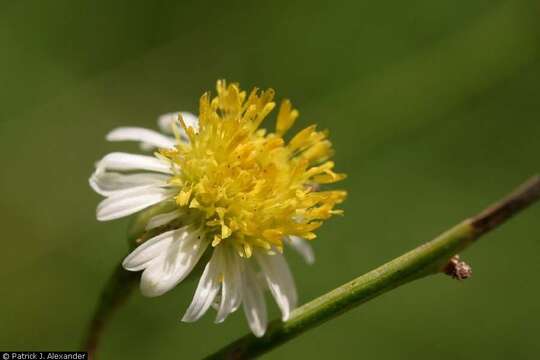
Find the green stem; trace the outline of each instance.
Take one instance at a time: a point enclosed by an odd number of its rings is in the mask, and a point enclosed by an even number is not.
[[[254,358],[273,349],[306,331],[319,325],[363,303],[399,286],[429,275],[444,272],[451,258],[463,250],[479,237],[500,225],[508,219],[540,198],[540,176],[535,176],[504,199],[475,216],[465,220],[431,241],[351,281],[296,309],[286,323],[275,319],[269,326],[265,336],[258,338],[251,334],[238,339],[205,359],[247,359]]]
[[[83,342],[82,346],[88,353],[89,360],[95,360],[98,347],[103,331],[117,309],[123,305],[135,288],[140,277],[138,273],[125,271],[120,263],[109,278],[103,289]],[[127,235],[128,245],[131,250],[143,242],[156,235],[162,229],[158,229],[151,231],[146,231],[145,227],[150,218],[162,212],[170,211],[170,203],[153,207],[145,211],[141,212],[133,218],[129,226]]]
[[[103,289],[95,311],[89,326],[83,343],[83,347],[88,352],[90,360],[96,360],[96,352],[104,329],[109,322],[115,312],[127,299],[136,287],[140,277],[139,273],[125,271],[119,263]],[[127,235],[128,245],[131,251],[145,241],[167,230],[166,226],[159,227],[151,230],[146,230],[146,225],[151,218],[161,213],[172,211],[175,207],[174,202],[166,202],[152,207],[137,214],[137,216],[133,217],[128,229]],[[201,260],[182,284],[192,280],[203,271],[204,264],[208,261],[209,254],[205,254]]]
[[[138,281],[138,274],[125,271],[120,264],[118,265],[108,281],[102,292],[98,305],[89,326],[86,338],[82,347],[88,352],[89,359],[95,359],[97,349],[101,336],[106,325],[117,308],[121,306],[128,298]]]

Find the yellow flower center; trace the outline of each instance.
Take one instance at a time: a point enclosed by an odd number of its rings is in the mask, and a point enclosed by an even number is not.
[[[188,128],[180,117],[179,119],[189,138],[189,143],[180,143],[173,150],[160,150],[160,155],[175,164],[179,170],[172,177],[171,184],[181,189],[175,199],[179,207],[197,209],[212,240],[212,247],[229,241],[241,256],[250,257],[254,247],[270,250],[275,248],[282,252],[284,236],[294,235],[309,239],[315,238],[314,230],[333,214],[341,214],[341,210],[334,210],[334,206],[343,201],[346,195],[345,191],[319,191],[320,184],[332,183],[343,179],[345,175],[333,173],[334,163],[328,160],[332,154],[332,147],[326,132],[317,131],[315,126],[308,127],[298,133],[287,142],[282,138],[298,117],[298,113],[287,99],[282,102],[277,117],[275,133],[269,133],[258,127],[275,106],[273,89],[260,92],[255,88],[247,97],[237,84],[227,84],[223,81],[217,81],[217,97],[210,99],[208,92],[200,98],[199,130]]]

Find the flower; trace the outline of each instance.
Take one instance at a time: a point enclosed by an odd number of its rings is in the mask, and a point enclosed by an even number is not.
[[[108,154],[99,161],[90,179],[91,188],[106,198],[97,207],[97,220],[110,220],[130,215],[157,204],[163,207],[160,213],[151,218],[146,225],[146,230],[158,230],[157,235],[141,244],[124,259],[123,266],[128,271],[143,271],[140,284],[142,295],[158,296],[170,290],[183,280],[206,253],[209,259],[199,280],[193,300],[182,320],[189,322],[197,320],[212,306],[217,310],[216,322],[221,322],[242,305],[250,328],[256,336],[262,336],[266,330],[267,316],[263,289],[269,288],[285,321],[297,304],[297,292],[292,275],[282,254],[284,243],[297,250],[310,263],[315,260],[308,241],[316,237],[314,232],[329,217],[343,212],[333,208],[347,196],[344,191],[320,189],[321,185],[337,182],[345,177],[333,171],[334,163],[328,159],[334,154],[326,132],[317,131],[315,126],[308,126],[286,141],[284,137],[299,115],[287,99],[282,102],[277,115],[275,131],[270,133],[259,127],[274,107],[274,91],[254,89],[248,96],[235,84],[217,81],[217,97],[211,98],[208,92],[201,97],[199,118],[187,112],[162,115],[157,122],[163,133],[137,127],[121,127],[110,132],[106,138],[111,141],[139,141],[143,149],[157,149],[153,156],[118,153]]]

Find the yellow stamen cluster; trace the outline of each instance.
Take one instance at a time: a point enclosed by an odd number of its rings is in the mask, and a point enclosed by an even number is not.
[[[345,175],[333,173],[334,162],[328,160],[332,154],[332,146],[325,132],[317,131],[315,126],[306,127],[287,142],[282,138],[295,122],[298,113],[287,99],[282,102],[277,117],[275,133],[268,133],[259,126],[276,105],[273,101],[274,91],[270,89],[260,92],[256,88],[247,96],[236,83],[227,85],[224,81],[217,81],[217,97],[211,99],[207,92],[200,98],[199,130],[189,128],[179,119],[189,138],[189,144],[181,144],[171,150],[161,150],[160,154],[179,168],[170,183],[180,188],[175,200],[179,206],[195,209],[200,213],[214,246],[227,242],[233,245],[241,256],[250,257],[254,247],[270,250],[275,248],[281,251],[284,236],[295,235],[308,239],[315,238],[314,230],[321,226],[322,221],[335,214],[341,214],[342,210],[334,210],[334,206],[342,202],[347,194],[343,191],[318,191],[320,184],[332,183],[343,179]]]

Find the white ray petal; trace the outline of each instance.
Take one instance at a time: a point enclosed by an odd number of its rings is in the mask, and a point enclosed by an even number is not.
[[[240,288],[241,279],[240,268],[237,257],[233,250],[223,245],[223,251],[224,271],[222,285],[221,301],[218,310],[215,321],[217,323],[223,322],[229,314],[237,310],[237,309],[241,303],[241,286]]]
[[[151,186],[142,186],[119,192],[105,199],[98,205],[96,213],[98,221],[107,221],[127,216],[142,210],[148,207],[173,197],[177,191],[173,189],[167,189]]]
[[[92,175],[89,180],[90,186],[99,194],[105,196],[110,196],[120,191],[136,187],[149,185],[162,186],[167,185],[167,181],[170,177],[164,174],[152,173],[123,174],[115,172],[110,172],[106,171],[99,167]]]
[[[308,264],[313,264],[315,261],[315,257],[314,252],[312,247],[307,240],[297,236],[289,236],[285,238],[285,242],[297,251],[304,259]]]
[[[120,127],[113,130],[107,134],[106,139],[109,141],[136,141],[156,147],[161,148],[173,148],[175,145],[175,139],[161,134],[155,131],[148,129],[137,127]]]
[[[243,268],[241,272],[242,276],[242,299],[244,312],[248,322],[248,324],[255,336],[260,337],[264,335],[267,325],[267,313],[264,295],[256,275],[256,274],[247,260],[243,264]]]
[[[183,119],[185,123],[188,127],[192,127],[197,132],[199,129],[199,124],[198,117],[191,113],[187,112],[172,112],[159,116],[158,121],[158,126],[164,133],[173,134],[173,124],[176,124],[181,136],[185,139],[187,139],[187,136],[183,128],[180,124],[178,120],[178,115],[181,114]]]
[[[181,321],[188,322],[193,322],[197,320],[205,314],[212,304],[221,286],[221,277],[223,270],[223,261],[220,246],[214,249],[212,257],[206,265],[197,287],[195,294],[191,303]]]
[[[145,230],[150,230],[167,224],[172,221],[181,216],[183,212],[181,210],[177,209],[170,212],[166,213],[159,214],[151,218],[150,219],[146,225]]]
[[[297,306],[297,293],[295,284],[291,273],[285,258],[279,253],[269,255],[262,251],[258,250],[254,252],[254,254],[262,270],[268,286],[282,313],[282,318],[284,321],[288,319],[292,310]]]
[[[188,275],[199,260],[208,245],[208,241],[201,239],[200,233],[188,227],[176,230],[173,240],[165,250],[161,256],[151,261],[142,274],[140,286],[141,292],[144,296],[153,297],[158,296],[172,289]]]
[[[165,232],[146,241],[134,250],[126,257],[122,263],[122,266],[129,271],[140,271],[147,267],[151,261],[162,255],[173,240],[176,229],[172,231]]]
[[[103,159],[98,162],[97,167],[102,169],[124,171],[130,171],[143,170],[159,172],[167,174],[172,174],[171,164],[168,162],[152,156],[140,155],[119,152],[115,152],[106,155]]]
[[[148,152],[153,151],[156,147],[154,145],[147,143],[141,142],[139,145],[140,149],[145,152]]]

